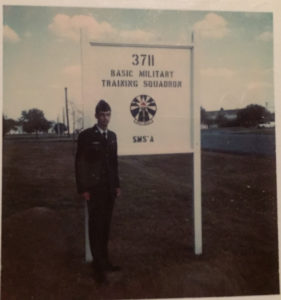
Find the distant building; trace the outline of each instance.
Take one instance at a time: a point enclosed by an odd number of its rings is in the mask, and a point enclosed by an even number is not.
[[[205,111],[203,117],[201,116],[203,119],[202,123],[207,125],[209,127],[207,128],[228,127],[232,127],[243,126],[241,122],[241,114],[238,113],[248,108],[240,109],[236,109],[224,110],[222,107],[220,110],[214,111]],[[258,124],[268,124],[265,126],[259,126],[262,127],[271,127],[275,125],[275,113],[270,112],[266,111],[266,112],[262,118],[258,120]],[[240,115],[239,120],[238,119],[238,115]]]
[[[11,129],[7,134],[11,135],[18,134],[23,134],[23,126],[21,125],[15,125],[14,128],[16,129]]]
[[[237,119],[237,116],[240,109],[235,109],[227,110],[221,109],[217,111],[206,111],[206,116],[207,120],[213,121],[218,120],[216,119],[220,116],[222,116],[227,120],[232,121]]]
[[[48,130],[48,134],[55,134],[56,133],[55,128],[56,122],[52,121],[51,120],[51,125],[49,129]]]

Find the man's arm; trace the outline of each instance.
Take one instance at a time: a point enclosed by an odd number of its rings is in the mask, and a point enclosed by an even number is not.
[[[119,173],[118,156],[118,150],[117,137],[115,134],[116,142],[116,146],[114,152],[114,160],[115,176],[116,192],[116,197],[119,197],[121,194],[120,184]]]
[[[90,198],[90,193],[87,191],[86,190],[83,184],[83,180],[84,174],[85,171],[83,166],[84,154],[84,146],[83,135],[81,134],[79,134],[77,144],[77,150],[75,158],[75,174],[76,180],[77,190],[79,194],[82,194],[83,198],[88,201]]]

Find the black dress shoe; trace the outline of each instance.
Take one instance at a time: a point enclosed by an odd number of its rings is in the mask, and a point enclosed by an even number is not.
[[[119,266],[115,266],[109,263],[105,266],[104,270],[108,272],[117,272],[121,271],[121,267]]]

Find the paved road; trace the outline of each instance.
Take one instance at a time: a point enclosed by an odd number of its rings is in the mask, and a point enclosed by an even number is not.
[[[210,150],[214,150],[239,153],[275,155],[275,136],[266,134],[242,133],[234,133],[227,131],[223,131],[203,130],[201,133],[201,145],[202,149]]]

